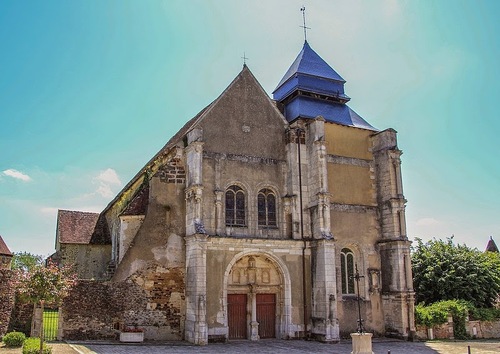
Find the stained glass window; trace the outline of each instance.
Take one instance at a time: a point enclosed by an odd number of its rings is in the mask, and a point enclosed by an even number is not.
[[[267,189],[263,189],[259,192],[257,201],[258,211],[258,226],[267,226],[274,227],[277,225],[276,212],[276,198],[274,194],[271,190]]]
[[[226,226],[245,226],[245,195],[243,191],[240,187],[233,185],[227,189],[225,196],[226,214],[225,212],[226,220]]]
[[[354,255],[352,251],[346,247],[341,250],[341,271],[342,293],[345,294],[355,294],[354,277],[353,279],[354,273]]]

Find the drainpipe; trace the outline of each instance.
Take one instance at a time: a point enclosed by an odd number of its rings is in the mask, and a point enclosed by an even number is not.
[[[306,241],[304,237],[304,230],[303,207],[303,199],[302,180],[301,157],[301,151],[300,134],[304,132],[304,130],[298,127],[296,130],[297,137],[298,157],[299,186],[299,194],[300,216],[300,229],[301,239],[303,240],[302,255],[302,279],[303,301],[303,311],[304,331],[304,335],[307,336],[308,327],[307,322],[307,302],[306,279],[306,263],[305,259]]]

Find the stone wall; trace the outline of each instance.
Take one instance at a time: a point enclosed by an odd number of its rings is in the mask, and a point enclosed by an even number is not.
[[[15,298],[15,303],[12,312],[8,329],[8,332],[15,331],[23,332],[27,336],[31,335],[30,334],[34,307],[33,304],[24,303],[20,300],[17,294]]]
[[[500,320],[495,321],[466,321],[466,332],[468,336],[475,339],[479,339],[500,338]],[[453,322],[446,322],[448,323],[432,327],[432,338],[430,335],[428,328],[424,326],[417,326],[417,337],[422,340],[437,339],[454,339]]]
[[[470,321],[466,323],[466,330],[468,334],[473,338],[486,338],[484,339],[493,338],[500,338],[500,321]]]
[[[64,301],[61,311],[62,338],[70,340],[81,340],[114,339],[118,338],[120,329],[126,326],[136,326],[143,329],[145,339],[158,340],[178,340],[183,339],[184,322],[184,289],[180,280],[184,278],[184,268],[160,269],[154,267],[141,273],[137,273],[127,281],[119,282],[80,281],[72,290],[68,297]]]
[[[0,269],[0,337],[2,337],[7,331],[11,316],[11,314],[14,304],[13,276],[13,271],[6,269]]]

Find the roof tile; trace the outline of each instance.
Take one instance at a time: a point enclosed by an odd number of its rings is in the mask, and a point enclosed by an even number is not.
[[[0,255],[7,255],[12,256],[12,254],[4,241],[0,234]]]
[[[89,244],[97,222],[99,217],[99,213],[83,212],[80,211],[58,210],[57,230],[59,243],[80,244]]]

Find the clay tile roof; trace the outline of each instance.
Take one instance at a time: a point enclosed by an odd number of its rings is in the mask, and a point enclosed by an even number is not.
[[[5,255],[12,256],[12,254],[2,238],[0,234],[0,255]]]
[[[89,244],[90,241],[100,214],[96,213],[76,211],[60,210],[58,211],[57,230],[59,243],[82,244]]]

